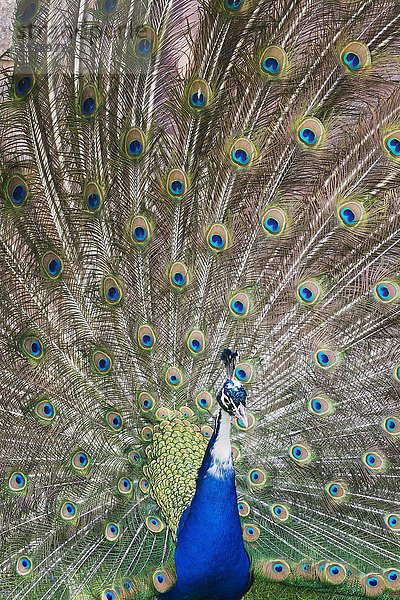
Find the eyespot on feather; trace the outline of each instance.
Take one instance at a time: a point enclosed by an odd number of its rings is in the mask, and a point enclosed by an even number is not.
[[[340,61],[347,71],[354,73],[358,73],[366,69],[371,63],[371,56],[368,47],[360,42],[356,41],[348,44],[346,46],[340,53]]]
[[[17,560],[16,565],[16,571],[18,575],[23,576],[27,576],[32,570],[33,566],[31,558],[25,555],[24,556],[20,556]]]
[[[265,576],[269,579],[277,581],[283,581],[289,577],[291,573],[289,565],[286,561],[280,560],[271,560],[263,565],[262,569]]]
[[[338,503],[342,502],[346,500],[348,496],[348,488],[346,483],[342,481],[338,481],[334,480],[327,483],[325,489],[330,499]]]
[[[186,174],[180,169],[177,168],[170,171],[167,177],[166,184],[166,190],[169,196],[174,199],[179,199],[185,195],[188,189],[188,179]]]
[[[61,518],[65,521],[72,521],[76,520],[78,516],[78,512],[77,505],[73,502],[69,500],[63,502],[60,508],[60,514]]]
[[[204,410],[209,410],[212,408],[213,404],[213,399],[211,395],[208,391],[202,391],[197,394],[195,400],[196,405],[199,409]]]
[[[400,158],[400,130],[394,130],[384,137],[384,146],[386,150],[390,156],[397,159]]]
[[[340,201],[337,205],[337,217],[340,225],[347,229],[354,229],[365,222],[366,212],[364,205],[361,201],[350,199],[345,199]]]
[[[80,93],[79,98],[79,109],[78,111],[81,117],[86,118],[90,118],[95,116],[98,110],[98,94],[96,89],[94,85],[90,84],[83,87]]]
[[[347,576],[347,572],[345,566],[339,563],[325,563],[322,573],[322,579],[325,581],[335,585],[339,585],[345,580]]]
[[[307,408],[310,413],[319,416],[328,416],[332,414],[335,410],[335,406],[331,399],[322,394],[317,394],[312,396],[308,402]]]
[[[173,264],[170,269],[169,274],[169,280],[171,284],[175,289],[179,291],[184,290],[188,286],[189,282],[189,275],[188,270],[185,264],[179,261]]]
[[[91,357],[91,361],[95,371],[100,374],[104,375],[108,374],[111,370],[112,366],[112,360],[110,356],[106,352],[99,350],[93,350]]]
[[[362,459],[364,463],[367,468],[373,471],[380,471],[384,469],[386,465],[385,464],[385,460],[384,456],[380,453],[376,451],[368,451],[363,455]]]
[[[225,250],[229,247],[229,236],[227,228],[223,224],[217,223],[209,227],[207,234],[207,242],[209,246],[212,251],[217,253],[221,252]]]
[[[12,86],[13,94],[14,98],[19,99],[23,99],[27,97],[32,91],[35,85],[36,79],[31,69],[28,65],[19,66],[14,73],[13,78]]]
[[[162,593],[170,589],[175,582],[175,579],[170,571],[166,569],[157,569],[153,574],[153,583],[156,590]]]
[[[296,297],[298,301],[302,304],[306,305],[311,306],[318,302],[321,297],[322,293],[322,287],[319,281],[315,278],[311,278],[303,281],[297,285],[296,290]]]
[[[153,516],[148,516],[146,519],[145,523],[150,532],[156,533],[160,533],[165,527],[164,523],[157,517]]]
[[[247,517],[250,513],[250,508],[249,504],[245,501],[241,500],[242,501],[238,501],[238,511],[240,516],[243,517]]]
[[[315,353],[314,358],[317,366],[323,369],[329,369],[339,364],[339,353],[331,349],[324,347],[322,347]]]
[[[111,431],[115,432],[119,432],[123,429],[124,425],[124,423],[122,415],[118,412],[114,410],[111,410],[107,412],[105,417],[106,423]]]
[[[399,364],[395,366],[393,370],[393,375],[394,379],[398,382],[400,382],[400,364]]]
[[[26,490],[28,484],[28,480],[26,475],[21,471],[15,471],[10,474],[8,481],[8,486],[10,490],[15,493],[20,493]]]
[[[152,427],[148,426],[146,426],[142,428],[141,433],[141,437],[143,441],[147,442],[151,441],[151,440],[153,436],[153,431]]]
[[[400,512],[399,514],[395,513],[390,513],[385,516],[385,523],[388,529],[396,533],[400,533]]]
[[[306,465],[310,463],[312,459],[312,454],[310,448],[304,444],[298,443],[291,446],[289,450],[289,454],[290,458],[300,465]]]
[[[177,388],[181,386],[183,382],[183,377],[181,371],[176,367],[169,367],[166,372],[165,379],[166,382],[169,386],[173,388]]]
[[[91,462],[90,458],[86,452],[79,450],[72,455],[71,464],[74,469],[79,472],[86,472],[89,467]]]
[[[124,140],[123,147],[125,155],[129,158],[133,160],[137,160],[141,158],[145,151],[146,146],[144,133],[140,128],[134,127],[129,130],[125,135]]]
[[[102,286],[102,294],[103,300],[107,305],[112,306],[118,306],[120,303],[123,296],[123,292],[122,287],[119,281],[113,276],[109,275],[104,278]]]
[[[143,391],[139,393],[138,398],[138,405],[141,411],[145,413],[154,410],[156,402],[153,396],[147,392]]]
[[[195,79],[188,87],[187,95],[187,99],[189,107],[196,112],[199,112],[203,110],[209,105],[211,97],[211,91],[208,83],[203,79]]]
[[[209,426],[207,425],[203,425],[201,428],[201,432],[204,438],[205,438],[208,440],[210,439],[213,433],[213,429]]]
[[[160,421],[167,420],[168,420],[170,416],[170,411],[167,407],[163,407],[158,408],[155,414],[158,420],[159,419]]]
[[[118,540],[121,536],[122,532],[121,528],[119,524],[114,522],[110,522],[106,524],[105,529],[104,535],[105,535],[107,541],[113,542]]]
[[[138,215],[133,218],[130,225],[130,232],[131,238],[135,244],[140,245],[146,244],[149,240],[151,236],[151,231],[150,226],[148,222],[145,217]]]
[[[156,342],[156,337],[155,333],[153,329],[150,325],[143,325],[138,328],[137,338],[139,346],[143,350],[149,350],[153,349]]]
[[[63,261],[60,256],[53,252],[49,251],[43,256],[41,260],[41,264],[45,274],[49,279],[54,280],[59,279],[63,271],[64,266]]]
[[[97,213],[100,209],[103,203],[103,195],[99,185],[94,182],[89,182],[85,187],[83,198],[83,208],[93,214]]]
[[[286,214],[282,209],[275,207],[269,207],[264,213],[262,219],[262,226],[265,233],[270,237],[279,237],[285,232],[287,224],[287,218]]]
[[[229,303],[229,308],[232,315],[236,317],[242,318],[247,316],[249,312],[250,308],[250,301],[249,297],[246,293],[242,292],[237,292],[230,298]]]
[[[133,42],[134,53],[138,59],[147,59],[155,52],[156,48],[156,44],[157,40],[155,30],[151,26],[147,25],[142,25],[137,31],[134,37]]]
[[[251,543],[256,541],[259,539],[260,535],[260,530],[256,525],[252,524],[245,524],[243,527],[243,536],[244,540]]]
[[[288,508],[285,504],[281,503],[276,503],[271,506],[271,513],[274,520],[282,522],[287,522],[290,517],[290,513]]]
[[[378,574],[371,573],[366,575],[362,578],[360,582],[365,594],[368,596],[378,596],[384,592],[385,586],[385,582],[382,576]]]
[[[118,588],[114,587],[106,587],[102,592],[101,596],[101,600],[118,600],[120,596],[120,594]]]
[[[116,10],[118,5],[118,0],[99,0],[100,9],[103,14],[103,15],[107,17],[112,15]]]
[[[39,337],[32,335],[27,335],[22,337],[21,349],[23,353],[27,358],[32,359],[35,363],[41,360],[44,356],[45,349],[43,343]]]
[[[34,408],[34,416],[44,423],[48,423],[52,421],[56,415],[56,412],[54,404],[45,398],[39,398],[36,402]]]
[[[242,12],[246,4],[246,0],[221,0],[223,4],[223,8],[228,11],[228,12],[233,14]]]
[[[303,579],[309,580],[314,578],[314,571],[315,571],[313,563],[306,559],[298,564],[296,567],[296,574],[300,576]]]
[[[246,138],[238,138],[232,145],[229,152],[230,161],[235,167],[242,168],[247,168],[251,166],[256,156],[256,151],[254,146],[250,140]]]
[[[132,481],[127,477],[123,476],[125,477],[121,477],[118,481],[117,488],[119,493],[124,496],[130,495],[132,493],[133,487]]]
[[[300,124],[297,129],[297,136],[298,140],[303,147],[308,148],[315,148],[320,145],[324,138],[325,132],[324,126],[320,120],[314,117],[306,117]]]
[[[203,332],[199,330],[193,330],[189,335],[187,341],[187,346],[190,352],[193,356],[202,354],[205,349],[205,337]]]
[[[374,294],[377,300],[384,304],[388,304],[398,302],[400,298],[400,286],[397,280],[388,278],[388,279],[381,280],[376,283],[374,289]]]
[[[391,436],[399,436],[400,434],[400,418],[395,416],[390,416],[386,418],[383,420],[382,425],[383,430]]]
[[[265,486],[267,482],[267,475],[265,471],[261,468],[252,468],[248,473],[247,478],[248,482],[252,487],[257,488]]]
[[[386,587],[387,587],[392,590],[399,590],[400,588],[400,572],[398,569],[394,568],[390,568],[385,571],[383,577],[384,575],[385,583]]]
[[[284,72],[287,66],[287,56],[284,50],[279,46],[270,46],[266,48],[262,54],[259,65],[260,71],[263,75],[266,75],[271,78],[279,78]]]
[[[232,445],[232,457],[235,463],[239,461],[241,457],[241,452],[238,446],[234,445]]]
[[[246,428],[241,420],[242,419],[235,418],[234,423],[236,429],[240,431],[248,431],[254,428],[256,421],[254,416],[251,412],[247,410],[248,425]]]
[[[4,192],[7,199],[10,204],[15,208],[19,208],[25,205],[28,200],[30,196],[30,190],[27,182],[21,175],[15,174],[7,178],[4,183]]]
[[[242,361],[237,364],[235,371],[235,375],[236,379],[242,383],[250,383],[254,375],[254,371],[253,367],[250,362]]]
[[[194,412],[187,406],[183,406],[179,408],[179,411],[185,419],[190,419],[194,416]]]
[[[144,478],[142,478],[139,482],[139,487],[142,492],[146,494],[149,493],[149,488],[150,488],[148,480]]]

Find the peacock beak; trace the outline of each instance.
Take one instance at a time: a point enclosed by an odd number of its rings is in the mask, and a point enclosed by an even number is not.
[[[243,404],[239,404],[239,406],[235,407],[234,414],[235,417],[239,419],[243,424],[243,425],[246,429],[248,426],[248,418],[246,412],[245,406]]]

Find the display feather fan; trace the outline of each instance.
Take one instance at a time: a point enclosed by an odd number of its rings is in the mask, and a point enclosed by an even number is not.
[[[98,600],[173,598],[229,600],[293,598],[391,597],[400,590],[400,197],[400,13],[398,0],[274,0],[18,0],[11,57],[14,66],[3,71],[0,111],[1,196],[0,201],[1,325],[0,598]],[[232,448],[228,439],[232,414]]]

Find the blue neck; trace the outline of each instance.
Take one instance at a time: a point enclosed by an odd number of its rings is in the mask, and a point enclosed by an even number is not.
[[[163,600],[205,599],[226,600],[240,600],[248,587],[250,562],[244,547],[240,518],[238,513],[235,480],[230,441],[230,416],[220,411],[212,438],[209,443],[198,475],[196,490],[190,506],[182,515],[177,534],[177,546],[175,556],[177,582],[173,589],[162,595]]]

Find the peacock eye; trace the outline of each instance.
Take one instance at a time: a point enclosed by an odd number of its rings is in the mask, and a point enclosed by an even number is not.
[[[274,519],[279,521],[284,522],[288,520],[290,515],[289,510],[285,505],[281,504],[274,504],[271,508],[272,515]]]
[[[144,216],[137,216],[132,219],[130,227],[131,237],[134,243],[138,245],[144,245],[150,238],[150,234],[151,232],[149,224]]]
[[[78,471],[82,471],[82,472],[86,470],[90,463],[90,461],[89,457],[86,452],[81,451],[77,451],[73,456],[72,459],[72,463],[71,463],[73,468]]]
[[[141,129],[137,128],[131,128],[126,134],[124,140],[124,149],[125,153],[128,158],[137,160],[141,158],[144,153],[145,149],[145,137],[144,133]]]
[[[11,474],[8,481],[8,485],[9,489],[13,492],[22,492],[26,489],[27,485],[27,478],[25,474],[19,471],[16,471]]]
[[[292,459],[299,464],[307,464],[311,461],[312,457],[310,449],[306,445],[302,444],[296,444],[291,446],[289,450],[289,454]]]
[[[256,154],[255,149],[252,143],[249,139],[245,138],[240,138],[234,142],[230,150],[230,155],[231,161],[235,166],[242,167],[249,167],[252,163],[254,159]]]
[[[225,7],[230,11],[235,12],[239,11],[242,7],[244,3],[244,0],[225,0]]]
[[[400,514],[390,514],[385,517],[385,521],[388,528],[392,531],[396,532],[400,532]]]
[[[238,503],[238,511],[240,515],[240,516],[245,517],[249,515],[250,511],[250,507],[248,503],[244,501],[242,501]]]
[[[123,428],[123,420],[122,416],[119,412],[113,411],[108,411],[106,414],[106,422],[109,427],[112,431],[118,432],[122,430]]]
[[[174,367],[171,367],[167,369],[167,371],[165,377],[167,384],[172,387],[179,387],[183,382],[183,377],[181,372],[178,368]]]
[[[205,391],[198,393],[195,400],[196,404],[199,409],[206,410],[210,409],[213,403],[213,399],[210,393],[206,391]]]
[[[302,121],[297,130],[298,139],[304,147],[313,148],[319,145],[323,138],[325,131],[324,127],[320,120],[316,118],[312,117],[308,117]]]
[[[70,501],[66,501],[61,505],[60,514],[62,519],[66,521],[71,521],[77,518],[77,508],[76,504]]]
[[[156,43],[156,34],[153,28],[147,25],[143,25],[137,32],[133,42],[134,47],[134,51],[137,58],[141,59],[145,59],[149,57],[154,52]]]
[[[23,26],[27,26],[32,22],[38,11],[39,5],[39,0],[22,0],[24,1],[18,4],[17,17],[18,22]]]
[[[208,104],[210,100],[211,95],[210,88],[208,84],[205,80],[200,79],[196,79],[190,86],[188,92],[189,106],[197,112],[205,108]]]
[[[275,208],[268,208],[264,213],[262,220],[262,225],[265,233],[270,237],[279,237],[285,231],[287,222],[287,218],[285,213],[281,209]]]
[[[138,403],[139,407],[142,411],[143,412],[148,412],[154,409],[155,405],[155,399],[147,392],[140,392],[138,398]]]
[[[153,430],[150,426],[146,426],[142,428],[141,432],[141,436],[142,440],[147,442],[151,441],[151,440],[153,436]]]
[[[245,541],[250,542],[254,542],[258,540],[260,536],[260,530],[256,525],[250,524],[249,525],[245,525],[243,528],[243,537]]]
[[[207,241],[209,246],[213,251],[217,252],[221,252],[227,249],[229,244],[229,239],[228,232],[226,228],[223,224],[214,224],[209,228],[207,236]]]
[[[199,330],[195,330],[190,333],[187,341],[187,345],[192,355],[199,355],[204,351],[205,347],[205,337],[203,332]]]
[[[15,96],[18,98],[23,98],[27,96],[32,90],[34,85],[35,80],[32,72],[27,72],[23,74],[14,74],[14,86]]]
[[[400,420],[399,418],[395,416],[391,416],[391,417],[386,418],[383,423],[383,429],[389,434],[393,436],[396,436],[400,434]]]
[[[165,526],[163,522],[158,518],[154,516],[150,516],[148,517],[147,517],[145,522],[147,527],[150,531],[154,533],[158,533],[162,531],[163,530]]]
[[[374,451],[372,452],[368,452],[364,454],[363,459],[364,464],[370,469],[374,471],[383,469],[385,465],[385,461],[384,456],[379,453]]]
[[[163,569],[159,569],[153,573],[153,584],[157,591],[162,593],[167,591],[174,583],[175,579],[169,571]]]
[[[93,85],[88,85],[82,89],[80,100],[80,113],[82,117],[92,117],[97,111],[97,91]]]
[[[31,559],[27,556],[23,556],[18,558],[17,562],[16,567],[17,574],[21,576],[25,576],[29,574],[31,572],[32,568],[32,563]]]
[[[262,74],[266,74],[270,77],[277,78],[281,75],[286,66],[287,62],[286,54],[283,49],[278,46],[269,46],[263,53],[261,57],[260,64],[260,69]]]
[[[363,70],[370,65],[371,61],[370,51],[367,46],[359,42],[351,42],[341,51],[340,58],[343,65],[347,70],[356,73]]]
[[[330,369],[339,362],[339,355],[334,351],[330,349],[326,348],[322,348],[316,352],[315,357],[316,364],[321,368],[326,369]]]
[[[231,313],[235,316],[240,317],[244,317],[248,315],[250,308],[250,301],[249,297],[246,293],[242,292],[238,292],[230,299],[229,306]]]
[[[120,284],[115,277],[111,276],[106,276],[103,281],[102,288],[102,292],[103,298],[106,304],[110,306],[117,306],[120,302],[122,298],[122,288]]]
[[[375,285],[374,292],[377,299],[381,302],[387,304],[398,301],[400,297],[400,286],[397,280],[390,279],[380,281]]]
[[[266,482],[266,474],[264,470],[260,468],[256,468],[258,469],[253,469],[249,472],[248,476],[248,480],[251,485],[254,486],[258,487],[263,486]]]
[[[391,156],[395,158],[399,158],[400,156],[400,131],[395,131],[385,138],[385,146]]]
[[[92,363],[95,369],[99,374],[104,375],[110,372],[112,365],[111,357],[103,351],[97,350],[92,353]]]
[[[105,531],[105,536],[108,541],[114,541],[118,540],[121,535],[121,530],[119,524],[118,524],[114,522],[111,522],[106,524]]]
[[[174,288],[178,290],[182,290],[187,287],[189,281],[189,277],[187,268],[185,264],[181,262],[177,262],[172,265],[169,274],[169,278],[170,282]]]
[[[139,326],[137,337],[139,345],[143,350],[150,350],[154,347],[156,340],[155,332],[151,326],[147,325]]]
[[[186,174],[180,169],[174,169],[168,174],[167,181],[167,191],[170,196],[176,199],[183,196],[187,192],[188,186],[188,179]]]

